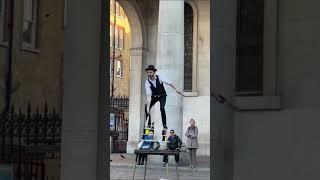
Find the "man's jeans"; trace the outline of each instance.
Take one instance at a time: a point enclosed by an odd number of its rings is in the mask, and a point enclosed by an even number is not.
[[[163,162],[168,163],[168,155],[164,155],[163,158]],[[178,163],[179,161],[179,155],[175,155],[175,162]]]

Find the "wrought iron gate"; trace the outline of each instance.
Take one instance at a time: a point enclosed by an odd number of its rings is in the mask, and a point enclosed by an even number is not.
[[[129,102],[129,98],[127,97],[116,97],[111,100],[111,116],[110,120],[113,127],[110,127],[111,134],[113,138],[112,139],[112,152],[115,153],[122,153],[126,152],[126,146],[128,139],[128,120]]]

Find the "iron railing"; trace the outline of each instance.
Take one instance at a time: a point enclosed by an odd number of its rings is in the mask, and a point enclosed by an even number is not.
[[[60,158],[61,130],[61,125],[62,121],[60,115],[53,109],[50,113],[47,104],[45,105],[43,114],[39,112],[39,108],[36,108],[35,112],[32,112],[30,103],[25,113],[21,109],[16,111],[14,107],[11,107],[9,112],[1,114],[0,119],[0,163],[8,164],[13,167],[15,180],[26,179],[33,179],[37,180],[58,178],[59,174],[55,175],[55,177],[48,177],[46,174],[46,167],[50,158],[59,162]]]

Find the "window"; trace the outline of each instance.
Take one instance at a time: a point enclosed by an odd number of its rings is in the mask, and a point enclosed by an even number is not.
[[[263,7],[264,1],[256,0],[239,0],[238,6],[237,29],[237,44],[236,83],[236,90],[238,95],[261,95],[263,90],[263,34],[264,5]]]
[[[110,47],[114,46],[113,45],[113,37],[114,39],[113,34],[114,32],[113,27],[114,26],[110,25]]]
[[[191,6],[187,3],[185,3],[184,24],[184,42],[185,46],[184,53],[184,91],[188,91],[191,92],[192,90],[192,84],[193,76],[192,78],[193,70],[193,23],[193,10]]]
[[[118,48],[119,35],[118,32],[119,34],[118,30],[119,31],[117,26],[116,28],[115,26],[115,47]]]
[[[120,29],[119,32],[119,47],[120,49],[124,49],[124,36],[123,29]]]
[[[29,48],[36,48],[37,32],[37,0],[23,0],[24,4],[23,23],[23,46]]]
[[[0,0],[0,42],[6,42],[7,40],[7,39],[6,35],[8,31],[6,19],[7,19],[6,14],[6,10],[8,6],[7,2],[9,1],[6,0]]]
[[[117,71],[116,74],[117,72],[117,77],[122,77],[122,74],[123,62],[118,60],[117,63]]]

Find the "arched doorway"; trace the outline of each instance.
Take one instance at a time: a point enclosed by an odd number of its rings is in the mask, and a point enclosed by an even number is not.
[[[117,2],[126,15],[127,20],[128,18],[130,29],[130,34],[129,62],[128,74],[129,78],[129,99],[128,126],[121,130],[128,131],[121,134],[127,137],[122,137],[121,148],[121,152],[124,152],[123,148],[129,151],[129,152],[139,139],[139,133],[129,133],[132,132],[140,132],[141,102],[141,82],[142,68],[143,54],[145,51],[143,37],[145,30],[144,25],[141,14],[139,11],[138,5],[133,2],[125,0],[117,0]],[[121,138],[119,133],[115,135]],[[115,63],[114,66],[118,66]],[[130,119],[133,123],[130,123]]]

